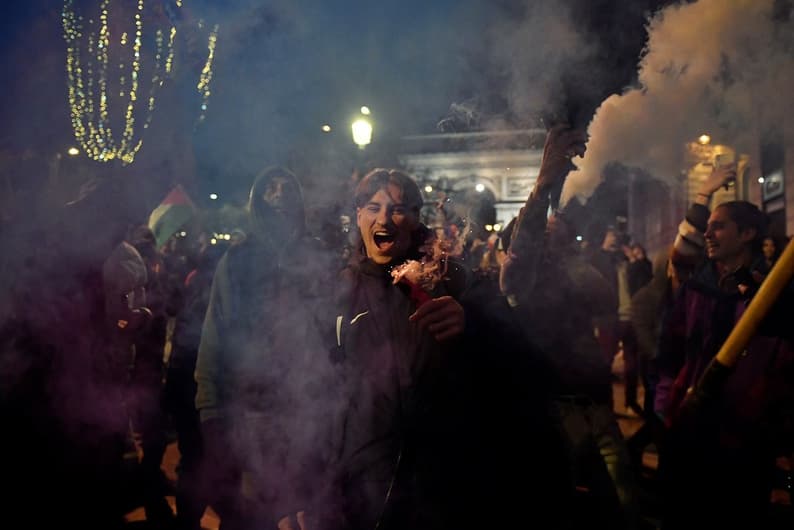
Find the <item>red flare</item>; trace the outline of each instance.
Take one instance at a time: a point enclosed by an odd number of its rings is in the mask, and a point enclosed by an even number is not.
[[[406,284],[409,288],[409,297],[414,303],[417,309],[425,303],[431,300],[432,296],[418,285],[403,276],[398,282]]]

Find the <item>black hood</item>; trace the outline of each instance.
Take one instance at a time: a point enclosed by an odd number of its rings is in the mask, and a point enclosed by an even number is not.
[[[272,167],[266,169],[257,176],[249,194],[248,211],[250,230],[249,234],[259,241],[280,247],[279,242],[292,242],[304,235],[306,230],[305,214],[302,189],[295,175],[288,170],[280,167]],[[277,211],[262,198],[267,190],[269,184],[275,179],[282,179],[288,181],[293,187],[290,194],[284,197],[282,202],[278,206],[288,221],[287,223],[276,221],[279,217]]]

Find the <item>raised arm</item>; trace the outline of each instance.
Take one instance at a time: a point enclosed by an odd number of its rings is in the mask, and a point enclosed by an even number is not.
[[[680,223],[678,233],[675,240],[672,258],[675,265],[693,265],[700,261],[704,254],[705,244],[704,235],[710,214],[709,205],[712,195],[720,188],[735,180],[736,176],[736,165],[729,165],[724,167],[715,167],[710,174],[699,187],[692,205],[686,215],[685,219]]]
[[[557,126],[549,131],[545,142],[543,156],[537,181],[518,217],[500,276],[500,287],[514,306],[531,293],[535,283],[538,269],[545,250],[545,232],[551,191],[560,187],[570,170],[575,167],[570,160],[573,155],[584,155],[585,133],[562,126]]]

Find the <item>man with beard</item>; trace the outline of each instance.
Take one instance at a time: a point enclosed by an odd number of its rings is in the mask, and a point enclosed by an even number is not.
[[[200,413],[204,443],[207,486],[221,490],[213,506],[219,513],[224,528],[275,528],[297,513],[310,507],[324,483],[320,465],[329,450],[326,423],[327,383],[328,349],[320,331],[318,311],[328,310],[329,302],[323,295],[327,291],[333,256],[306,234],[302,190],[295,176],[283,168],[269,168],[257,177],[251,189],[248,207],[250,224],[246,239],[230,248],[217,266],[201,337],[195,373],[197,384],[196,406]],[[246,485],[241,494],[241,481]]]

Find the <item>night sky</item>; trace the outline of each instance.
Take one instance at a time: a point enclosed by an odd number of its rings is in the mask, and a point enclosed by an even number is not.
[[[148,176],[155,172],[163,187],[181,181],[202,197],[210,191],[241,195],[259,169],[270,164],[286,164],[308,174],[325,167],[331,179],[344,178],[357,154],[353,148],[349,125],[361,105],[370,106],[375,129],[372,151],[405,134],[434,133],[454,102],[466,102],[484,116],[480,128],[526,125],[528,117],[543,111],[565,69],[607,42],[624,47],[624,71],[633,72],[644,34],[645,15],[662,2],[646,0],[624,7],[613,1],[528,2],[524,0],[454,0],[374,2],[356,0],[328,1],[186,0],[178,13],[177,66],[175,78],[166,84],[133,169]],[[66,97],[65,51],[59,1],[34,0],[7,4],[0,39],[6,96],[0,115],[5,126],[0,139],[1,148],[17,152],[31,149],[48,156],[73,144]],[[201,100],[194,88],[206,54],[207,31],[217,23],[219,27],[212,91],[205,119],[198,124]],[[130,18],[129,3],[111,2],[110,17]],[[77,12],[97,13],[99,0],[75,0]],[[154,26],[167,27],[166,18],[144,18],[144,39]],[[600,82],[598,72],[585,76],[586,82],[607,91],[621,88]],[[560,41],[552,28],[567,25],[571,37]],[[189,175],[175,175],[186,166],[173,160],[191,159]],[[610,29],[620,26],[623,42],[618,43]],[[330,134],[321,133],[323,123],[333,126]],[[536,78],[544,80],[541,88],[531,85]]]

